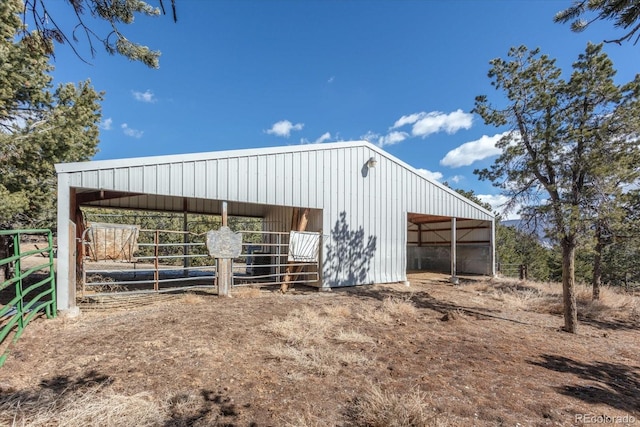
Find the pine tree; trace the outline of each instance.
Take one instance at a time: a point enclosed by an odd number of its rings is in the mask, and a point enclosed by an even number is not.
[[[638,150],[637,142],[640,77],[627,85],[619,86],[612,81],[616,71],[600,45],[589,45],[573,66],[573,73],[568,81],[562,80],[562,70],[555,65],[555,61],[535,50],[531,51],[524,46],[510,49],[508,62],[499,58],[492,61],[489,75],[495,88],[504,92],[508,104],[501,109],[489,104],[486,96],[477,96],[475,110],[486,123],[501,127],[508,126],[511,131],[496,145],[503,150],[491,168],[475,172],[483,179],[489,180],[502,189],[513,203],[522,203],[525,208],[520,213],[526,217],[538,217],[551,226],[549,232],[562,249],[562,274],[565,330],[575,333],[577,329],[577,310],[575,296],[575,267],[576,251],[583,233],[594,224],[594,212],[591,208],[605,189],[598,184],[628,168],[622,159]]]
[[[599,20],[609,20],[613,21],[615,27],[621,28],[626,32],[620,37],[606,41],[620,44],[623,42],[632,40],[635,45],[640,39],[640,3],[636,0],[577,0],[568,8],[558,12],[554,18],[555,22],[564,23],[571,22],[571,29],[575,32],[582,32],[592,23]],[[584,18],[589,15],[592,17],[588,20]]]
[[[24,37],[31,40],[48,54],[53,54],[53,48],[54,42],[70,46],[79,58],[85,60],[84,55],[76,49],[78,37],[82,37],[88,44],[91,57],[95,55],[96,51],[94,43],[102,44],[108,53],[121,55],[133,61],[139,61],[152,68],[158,68],[160,52],[130,40],[123,34],[122,25],[132,24],[136,15],[154,17],[165,13],[165,1],[157,0],[158,7],[154,7],[145,1],[141,0],[70,0],[66,2],[69,7],[69,13],[75,16],[77,22],[73,28],[61,28],[47,6],[52,0],[24,0],[23,15],[35,30],[37,37],[25,32],[21,32]],[[89,23],[91,18],[96,18],[107,23],[110,29],[106,35],[101,33],[95,26],[95,22]],[[175,23],[177,19],[175,0],[171,0],[172,14]]]
[[[16,38],[23,28],[20,16],[22,5],[19,0],[8,0],[0,3],[0,118],[0,194],[4,203],[0,211],[0,225],[16,227],[21,226],[52,226],[55,216],[55,192],[57,184],[54,163],[87,160],[95,154],[98,141],[98,125],[100,118],[100,101],[103,97],[93,89],[88,81],[77,84],[63,84],[54,89],[49,73],[53,68],[48,62],[49,58],[39,42],[34,44],[32,38]]]

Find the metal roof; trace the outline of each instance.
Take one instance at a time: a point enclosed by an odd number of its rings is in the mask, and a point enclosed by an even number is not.
[[[243,208],[235,207],[235,215],[260,216],[264,214],[264,205],[301,206],[323,209],[334,197],[332,191],[318,187],[339,187],[346,195],[339,196],[333,205],[340,205],[346,202],[345,198],[363,190],[368,193],[364,197],[373,197],[378,193],[383,193],[406,202],[405,210],[425,215],[461,217],[490,220],[495,217],[492,213],[440,183],[423,176],[416,169],[367,141],[344,142],[286,146],[106,160],[56,164],[56,172],[68,180],[69,186],[77,189],[79,201],[85,205],[142,209],[177,211],[187,210],[196,213],[218,213],[219,204],[213,200],[230,200],[248,204]],[[365,164],[370,155],[376,157],[379,163],[376,169],[385,171],[383,178],[378,177],[374,187],[365,189],[356,174],[366,173]],[[408,195],[397,196],[398,190]],[[427,204],[431,207],[427,210],[423,207]]]

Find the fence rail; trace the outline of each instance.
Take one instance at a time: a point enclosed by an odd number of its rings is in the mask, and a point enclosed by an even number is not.
[[[43,311],[49,319],[56,316],[56,293],[54,263],[54,250],[53,239],[51,231],[46,229],[26,229],[24,230],[0,230],[0,248],[2,252],[0,256],[0,270],[2,274],[0,284],[0,294],[1,298],[0,313],[0,367],[4,364],[13,346],[17,341],[30,321]],[[34,236],[46,238],[46,247],[40,248],[34,245],[35,249],[21,250],[21,241],[26,238],[33,238]],[[42,256],[46,261],[41,262],[37,256]]]
[[[139,293],[171,292],[180,289],[211,287],[218,287],[218,267],[215,259],[209,255],[205,240],[205,235],[173,230],[158,230],[140,229],[135,242],[125,241],[136,250],[107,250],[106,246],[113,245],[117,238],[103,239],[98,243],[90,241],[91,231],[90,227],[83,233],[82,240],[85,255],[82,260],[80,293],[82,298],[102,297],[120,292]],[[280,285],[286,280],[300,284],[315,285],[319,279],[319,261],[308,262],[292,261],[288,260],[290,232],[260,231],[242,230],[243,241],[241,255],[232,261],[231,274],[233,286],[266,285]],[[94,254],[132,254],[119,259],[93,259]],[[95,245],[105,245],[103,249]]]
[[[517,277],[521,280],[527,280],[528,274],[528,270],[527,265],[523,264],[517,264],[497,263],[496,271],[503,276],[508,277]]]

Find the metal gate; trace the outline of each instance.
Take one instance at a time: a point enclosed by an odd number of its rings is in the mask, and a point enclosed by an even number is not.
[[[245,243],[247,239],[243,238],[242,258],[233,262],[233,285],[237,286],[258,284],[265,285],[281,285],[287,276],[291,284],[295,283],[316,286],[320,280],[319,271],[319,249],[321,242],[321,233],[301,232],[271,232],[267,231],[255,232],[240,231],[244,234],[261,235],[263,243]],[[316,240],[317,244],[313,247],[309,244],[304,248],[314,256],[295,256],[295,247],[292,243],[292,236],[306,235]]]
[[[88,227],[82,235],[82,254],[77,255],[82,259],[80,297],[112,295],[116,293],[149,293],[168,292],[193,288],[217,287],[217,269],[215,260],[208,255],[206,244],[206,233],[199,234],[181,231],[137,229],[126,236],[119,225],[99,236],[96,227]],[[251,231],[238,231],[243,235],[242,254],[233,260],[232,269],[233,286],[244,286],[257,285],[264,286],[281,285],[286,277],[290,284],[316,285],[319,280],[319,268],[318,249],[321,237],[319,233],[303,233],[314,237],[317,247],[313,259],[291,257],[291,232]]]
[[[30,321],[43,311],[49,319],[56,316],[56,294],[54,264],[54,248],[51,230],[39,229],[28,230],[0,230],[0,352],[0,367],[4,364],[13,345],[19,338]],[[35,242],[31,243],[27,242],[23,244],[23,240]]]

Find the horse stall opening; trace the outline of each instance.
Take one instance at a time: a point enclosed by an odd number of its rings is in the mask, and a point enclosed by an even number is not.
[[[407,271],[426,271],[448,273],[455,277],[456,273],[489,275],[493,274],[491,270],[493,254],[492,235],[492,225],[490,221],[485,221],[461,218],[454,218],[408,213],[407,242]]]
[[[86,228],[82,235],[82,251],[78,290],[81,300],[121,293],[149,293],[168,292],[200,288],[217,288],[217,271],[216,260],[209,255],[206,243],[206,235],[209,230],[219,230],[223,221],[219,215],[156,213],[146,213],[89,208],[85,210]],[[233,286],[261,285],[280,285],[293,267],[295,272],[292,282],[315,285],[319,279],[319,266],[318,251],[320,243],[320,233],[304,233],[316,237],[301,240],[299,236],[291,238],[292,231],[271,231],[283,229],[280,225],[264,218],[228,217],[228,224],[231,230],[242,235],[242,250],[240,256],[232,260]],[[298,258],[292,257],[291,244],[297,242],[299,247],[293,246]],[[300,242],[304,242],[306,247],[301,250]]]

